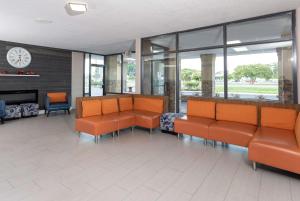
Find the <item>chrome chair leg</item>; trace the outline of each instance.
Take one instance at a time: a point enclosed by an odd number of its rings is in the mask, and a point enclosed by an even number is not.
[[[256,162],[254,161],[252,162],[253,170],[256,171],[257,167]]]
[[[213,140],[213,147],[216,147],[216,142],[217,141]]]

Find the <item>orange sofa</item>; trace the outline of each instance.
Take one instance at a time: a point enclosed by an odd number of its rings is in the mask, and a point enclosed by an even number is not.
[[[178,132],[178,138],[180,134],[180,133],[203,138],[205,139],[205,144],[207,141],[207,139],[211,139],[209,135],[209,126],[215,122],[215,102],[211,101],[188,100],[187,107],[187,116],[180,118],[175,119],[174,124],[174,129],[177,134]]]
[[[277,104],[259,103],[244,103],[235,101],[231,101],[207,99],[197,99],[193,98],[188,100],[187,107],[187,116],[185,117],[176,119],[174,123],[175,132],[203,138],[207,141],[206,139],[213,140],[215,146],[217,140],[225,143],[248,147],[249,153],[249,160],[253,161],[253,166],[255,170],[257,162],[296,173],[300,174],[300,114],[297,113],[298,106],[288,106],[291,108],[282,108],[287,106]]]
[[[268,107],[261,107],[261,127],[257,129],[257,130],[253,139],[249,144],[248,153],[249,160],[253,161],[253,168],[256,169],[256,162],[264,164],[296,173],[300,174],[300,116],[294,109],[288,109]]]
[[[245,147],[247,147],[250,141],[253,137],[256,131],[257,127],[257,105],[251,105],[231,103],[216,103],[216,122],[210,125],[209,130],[209,137],[214,140],[223,142],[224,143],[233,144]]]
[[[76,103],[76,115],[75,130],[79,132],[84,132],[95,136],[95,142],[98,143],[100,136],[109,133],[119,132],[122,129],[138,126],[150,129],[150,133],[152,133],[152,129],[159,127],[159,121],[160,115],[167,109],[167,98],[162,96],[152,96],[130,95],[126,95],[122,96],[89,97],[77,98]]]

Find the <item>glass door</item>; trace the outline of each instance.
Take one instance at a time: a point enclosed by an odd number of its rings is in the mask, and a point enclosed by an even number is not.
[[[103,96],[104,94],[104,66],[93,66],[92,64],[91,69],[91,82],[90,86],[91,88],[90,93],[91,91],[91,96]]]

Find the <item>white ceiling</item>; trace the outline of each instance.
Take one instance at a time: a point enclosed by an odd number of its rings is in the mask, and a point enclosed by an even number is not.
[[[137,38],[194,28],[267,14],[294,9],[300,6],[300,0],[132,0],[128,1],[124,0],[81,0],[88,2],[89,8],[87,14],[71,16],[66,13],[65,6],[66,0],[0,0],[0,40],[10,41],[52,47],[107,54],[122,51],[131,45],[131,40]],[[43,23],[35,22],[37,18],[54,21],[52,23]]]

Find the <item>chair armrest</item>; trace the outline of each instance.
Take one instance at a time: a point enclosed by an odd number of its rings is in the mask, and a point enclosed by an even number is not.
[[[0,116],[5,116],[6,115],[5,106],[5,101],[0,101]]]
[[[70,102],[72,102],[71,95],[69,95],[68,98],[68,105],[70,108],[72,103]]]
[[[47,110],[50,106],[50,100],[48,96],[46,96],[45,101],[45,107]]]

